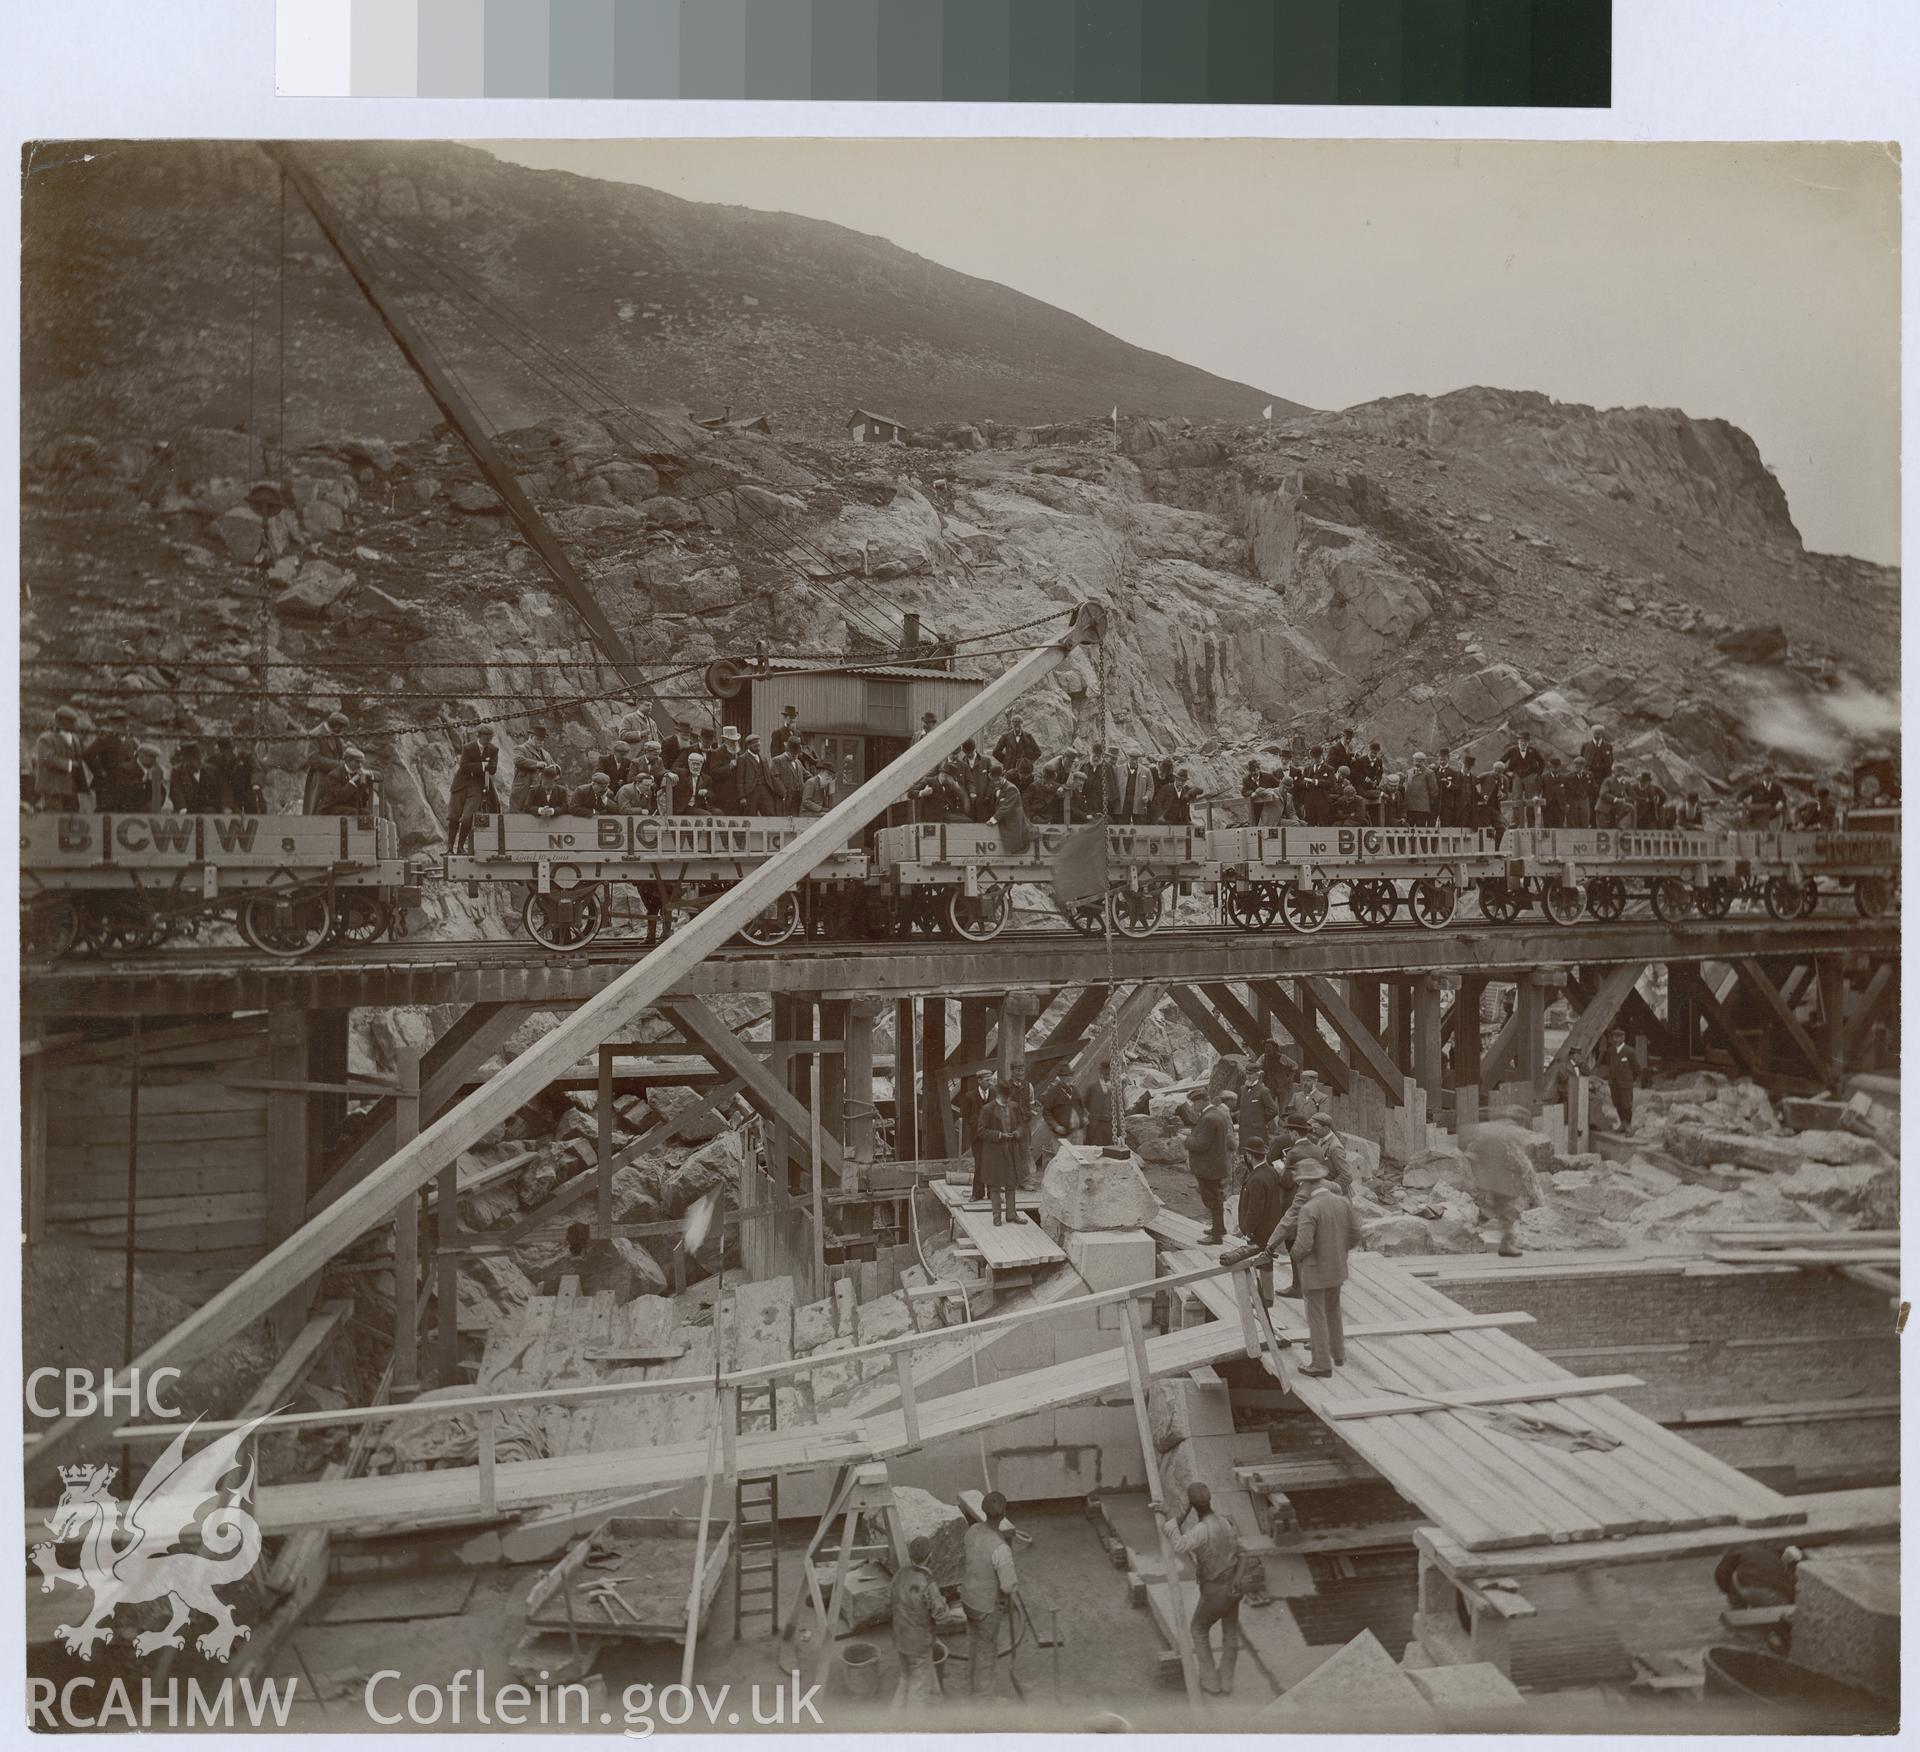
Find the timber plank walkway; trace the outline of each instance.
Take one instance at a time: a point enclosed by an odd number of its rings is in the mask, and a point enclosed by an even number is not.
[[[1454,1546],[1489,1551],[1682,1532],[1718,1526],[1785,1528],[1805,1520],[1805,1510],[1585,1382],[1499,1328],[1474,1323],[1469,1312],[1382,1255],[1354,1252],[1341,1304],[1346,1329],[1425,1323],[1430,1331],[1349,1337],[1347,1364],[1330,1379],[1302,1378],[1306,1336],[1303,1304],[1280,1298],[1275,1331],[1294,1340],[1287,1384],[1302,1404],[1434,1522]],[[1164,1210],[1149,1228],[1168,1248],[1161,1261],[1168,1272],[1190,1270],[1218,1255],[1199,1246],[1200,1224]],[[1618,1445],[1605,1450],[1519,1435],[1493,1411],[1589,1428]],[[1566,1381],[1565,1398],[1544,1392],[1473,1411],[1421,1404],[1421,1392],[1486,1400],[1512,1388],[1541,1388]],[[1239,1320],[1231,1279],[1217,1278],[1188,1286],[1219,1324]],[[1408,1394],[1405,1411],[1346,1417],[1348,1407],[1378,1411],[1380,1400]]]
[[[1019,1194],[1016,1206],[1023,1220],[995,1225],[989,1205],[970,1205],[967,1196],[968,1189],[942,1180],[929,1183],[937,1199],[952,1216],[956,1237],[977,1254],[988,1275],[1010,1270],[1028,1270],[1065,1263],[1066,1253],[1028,1214],[1039,1209],[1038,1193]]]

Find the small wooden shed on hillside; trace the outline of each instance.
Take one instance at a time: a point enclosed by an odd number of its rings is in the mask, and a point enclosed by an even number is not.
[[[856,408],[850,414],[846,423],[849,435],[859,442],[874,443],[904,443],[908,428],[904,423],[894,418],[867,410]]]

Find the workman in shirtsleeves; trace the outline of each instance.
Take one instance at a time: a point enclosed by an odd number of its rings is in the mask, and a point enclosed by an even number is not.
[[[982,1520],[968,1526],[962,1538],[962,1576],[960,1597],[968,1628],[969,1692],[978,1697],[998,1690],[998,1644],[1010,1601],[1017,1595],[1018,1582],[1011,1552],[1001,1526],[1007,1507],[1005,1495],[991,1490],[981,1501]],[[1009,1649],[1009,1676],[1013,1656]]]
[[[1202,1691],[1230,1695],[1242,1640],[1239,1622],[1241,1595],[1237,1582],[1242,1552],[1239,1534],[1228,1519],[1214,1510],[1208,1485],[1196,1481],[1187,1487],[1190,1523],[1185,1529],[1156,1502],[1153,1510],[1163,1520],[1172,1551],[1191,1560],[1198,1584],[1198,1599],[1189,1623]],[[1216,1622],[1221,1626],[1221,1653],[1217,1668],[1211,1646],[1211,1628]]]

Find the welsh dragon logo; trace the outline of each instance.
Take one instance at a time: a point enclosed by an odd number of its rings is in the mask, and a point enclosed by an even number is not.
[[[173,1613],[164,1629],[136,1634],[132,1645],[137,1656],[186,1646],[182,1631],[196,1611],[215,1620],[213,1628],[195,1639],[198,1652],[224,1664],[235,1642],[250,1635],[214,1590],[248,1575],[259,1559],[263,1539],[256,1521],[244,1506],[256,1483],[252,1456],[241,1484],[223,1492],[220,1483],[240,1465],[240,1448],[259,1420],[254,1420],[187,1457],[184,1449],[197,1420],[182,1430],[141,1481],[124,1510],[108,1489],[118,1470],[110,1466],[78,1465],[61,1468],[64,1493],[45,1523],[55,1539],[35,1545],[28,1555],[43,1577],[43,1593],[62,1581],[93,1592],[93,1608],[79,1628],[63,1624],[55,1632],[69,1651],[91,1661],[95,1643],[112,1641],[114,1633],[109,1621],[118,1607],[167,1598]],[[56,1543],[80,1541],[78,1568],[62,1567],[55,1554]],[[201,1551],[178,1549],[196,1527]],[[198,1512],[209,1499],[219,1499],[203,1519]]]

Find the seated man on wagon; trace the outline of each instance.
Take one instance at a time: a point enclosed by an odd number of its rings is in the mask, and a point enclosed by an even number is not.
[[[358,748],[349,744],[343,749],[340,764],[321,775],[314,814],[321,815],[366,817],[372,814],[376,778],[365,764],[365,754]]]
[[[568,798],[567,813],[574,816],[589,817],[616,813],[613,788],[610,776],[604,767],[596,767],[587,782],[574,790]]]

